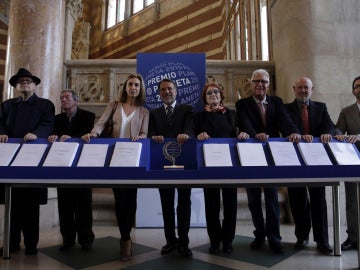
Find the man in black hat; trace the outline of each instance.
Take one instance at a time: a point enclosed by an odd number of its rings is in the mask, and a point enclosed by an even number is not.
[[[4,101],[1,105],[0,110],[0,143],[6,143],[9,138],[23,138],[24,142],[33,141],[38,138],[46,138],[52,133],[54,125],[54,117],[55,109],[53,103],[46,99],[38,97],[35,93],[36,87],[41,81],[38,77],[34,76],[26,69],[20,68],[16,74],[10,78],[9,83],[19,91],[21,96]],[[32,255],[37,253],[37,246],[39,238],[39,205],[47,203],[47,188],[12,188],[12,200],[10,222],[10,252],[18,251],[20,249],[21,235],[21,230],[23,234],[25,249],[25,254]],[[4,202],[4,190],[0,191],[0,201]]]

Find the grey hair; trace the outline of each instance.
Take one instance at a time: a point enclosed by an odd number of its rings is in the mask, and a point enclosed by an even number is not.
[[[251,82],[255,76],[255,75],[260,74],[267,76],[269,79],[270,77],[268,71],[267,71],[264,69],[259,69],[255,70],[252,74],[251,79]]]
[[[61,92],[62,95],[63,93],[67,92],[71,93],[72,96],[75,101],[79,101],[80,100],[79,96],[76,91],[75,91],[71,89],[63,89]]]

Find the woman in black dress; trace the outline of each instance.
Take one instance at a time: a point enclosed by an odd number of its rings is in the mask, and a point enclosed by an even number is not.
[[[237,209],[237,188],[204,188],[205,208],[208,235],[210,239],[209,253],[215,254],[220,252],[220,244],[222,243],[222,252],[228,254],[233,251],[232,243],[235,236]],[[198,140],[205,140],[211,138],[224,138],[237,137],[241,140],[245,140],[249,138],[248,134],[242,132],[237,136],[236,124],[233,112],[229,109],[223,106],[224,95],[221,86],[215,83],[211,83],[204,86],[201,97],[205,106],[203,111],[195,114],[194,119],[195,132]],[[220,189],[222,192],[224,218],[222,224],[220,221]]]

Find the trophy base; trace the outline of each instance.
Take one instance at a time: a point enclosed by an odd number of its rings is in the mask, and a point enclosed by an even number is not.
[[[166,170],[183,170],[184,168],[184,166],[182,165],[166,165],[162,167]]]

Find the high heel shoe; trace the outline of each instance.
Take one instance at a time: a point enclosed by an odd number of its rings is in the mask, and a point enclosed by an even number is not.
[[[132,255],[132,244],[131,240],[124,240],[126,241],[121,240],[120,243],[120,253],[121,261],[125,262],[126,261],[130,260]]]

